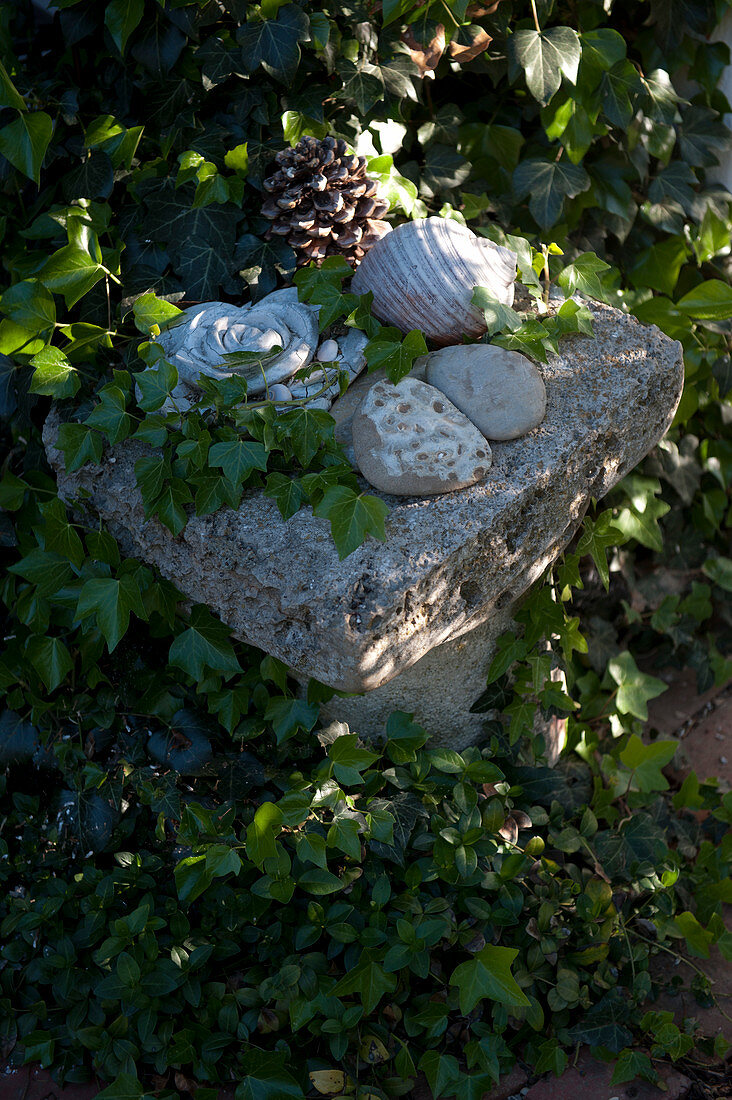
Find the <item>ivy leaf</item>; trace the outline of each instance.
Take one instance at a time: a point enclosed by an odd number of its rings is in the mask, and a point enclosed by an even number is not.
[[[184,311],[179,308],[172,303],[160,298],[155,294],[151,292],[140,295],[133,304],[133,312],[136,326],[141,333],[149,334],[155,325],[160,329],[169,326],[171,322],[184,316]]]
[[[376,103],[383,99],[385,93],[383,77],[379,68],[364,62],[357,65],[345,58],[341,58],[338,62],[337,67],[338,74],[343,82],[343,86],[334,98],[353,102],[362,116],[366,115]]]
[[[521,327],[521,318],[511,307],[497,301],[486,287],[475,286],[471,302],[483,311],[487,327],[488,336],[507,331],[512,332]]]
[[[591,1047],[603,1046],[616,1053],[623,1049],[633,1038],[632,1033],[625,1025],[628,1019],[628,1007],[617,990],[612,990],[588,1010],[581,1023],[571,1028],[569,1034],[573,1043],[586,1043]]]
[[[277,805],[271,802],[265,802],[257,808],[253,819],[247,827],[246,834],[246,853],[249,859],[261,869],[266,859],[276,856],[277,852],[276,838],[281,829],[283,818],[282,812]]]
[[[562,211],[565,197],[572,198],[590,187],[590,179],[583,166],[561,161],[547,161],[537,158],[529,158],[518,165],[513,175],[513,185],[518,200],[530,195],[529,208],[538,225],[543,229],[547,229],[556,223]]]
[[[35,368],[30,387],[31,392],[45,395],[60,399],[74,396],[80,387],[80,382],[76,369],[70,364],[62,351],[56,347],[48,346],[31,358],[31,365]]]
[[[238,487],[245,481],[255,469],[266,472],[268,453],[264,446],[257,442],[241,440],[231,440],[211,445],[208,457],[209,465],[221,467],[225,475],[234,486]]]
[[[170,475],[170,466],[162,453],[153,455],[145,455],[136,460],[134,469],[136,481],[146,508],[146,517],[152,512],[152,506],[162,491],[165,478]]]
[[[720,587],[727,592],[732,592],[732,559],[722,556],[707,559],[702,565],[702,569],[705,575],[711,579],[713,583]]]
[[[427,353],[427,347],[423,334],[418,330],[411,330],[404,338],[396,328],[386,327],[381,329],[378,335],[369,341],[364,350],[369,370],[384,369],[390,381],[395,384],[408,375],[416,358]]]
[[[716,279],[712,279],[700,284],[683,296],[676,304],[677,308],[694,319],[721,321],[732,318],[732,288],[726,283]]]
[[[358,734],[343,734],[334,740],[328,748],[328,756],[333,764],[334,773],[338,782],[344,785],[362,785],[364,780],[360,773],[371,765],[379,758],[379,754],[374,753],[359,744]]]
[[[363,1003],[364,1011],[368,1016],[386,993],[394,992],[397,985],[397,974],[387,974],[382,966],[376,961],[368,950],[364,950],[357,965],[342,978],[330,992],[330,995],[339,997],[351,993],[359,994]]]
[[[257,300],[276,288],[279,273],[286,277],[291,277],[295,269],[296,261],[294,250],[281,237],[276,237],[271,240],[264,240],[249,233],[239,237],[233,259],[239,269],[239,273],[251,288],[253,300]]]
[[[621,509],[613,521],[627,539],[634,538],[643,545],[660,553],[663,551],[663,536],[657,521],[669,512],[670,505],[650,494],[643,496],[636,495],[626,507]]]
[[[517,950],[487,944],[474,958],[459,965],[453,972],[450,979],[450,985],[458,986],[460,1010],[463,1015],[468,1015],[482,999],[486,998],[508,1006],[529,1006],[530,1002],[517,984],[510,970],[511,964],[518,954]]]
[[[73,423],[66,423],[61,425],[58,434],[57,445],[64,455],[64,462],[67,472],[72,473],[88,462],[98,464],[101,460],[103,449],[103,442],[101,434],[81,424]]]
[[[319,710],[317,706],[308,704],[306,700],[297,698],[289,698],[278,696],[270,699],[265,710],[265,717],[267,721],[271,722],[278,745],[295,735],[300,728],[309,733],[313,728],[319,716]]]
[[[31,636],[26,644],[25,651],[31,663],[38,673],[49,692],[54,691],[63,681],[67,675],[74,667],[74,663],[64,642],[60,638],[52,637]]]
[[[88,426],[97,428],[104,432],[112,445],[120,442],[130,434],[132,422],[130,417],[126,410],[126,395],[119,387],[110,382],[100,392],[100,401],[95,407],[85,421]]]
[[[564,288],[569,296],[577,292],[583,295],[605,301],[605,293],[602,285],[601,274],[611,269],[610,265],[597,257],[594,253],[586,252],[577,257],[575,261],[564,268],[556,281]]]
[[[0,130],[0,155],[4,156],[13,166],[40,186],[40,169],[53,132],[53,122],[49,115],[42,111],[26,112]]]
[[[80,538],[76,531],[68,521],[64,505],[59,498],[55,498],[39,506],[39,510],[43,519],[43,526],[37,529],[45,543],[45,550],[54,551],[65,557],[80,570],[85,557],[83,546]]]
[[[96,615],[97,624],[106,641],[111,654],[128,629],[131,611],[143,620],[147,618],[138,584],[131,575],[126,574],[119,578],[93,578],[85,582],[79,594],[75,615],[79,622],[92,615]]]
[[[599,515],[596,520],[586,518],[583,526],[582,533],[577,548],[577,553],[581,557],[589,553],[592,557],[606,591],[609,589],[609,571],[606,552],[609,547],[620,545],[625,539],[623,532],[613,524],[612,510],[607,510]]]
[[[614,1085],[634,1081],[639,1077],[651,1082],[656,1082],[659,1078],[648,1055],[640,1051],[628,1048],[620,1052],[610,1083]]]
[[[187,515],[184,506],[192,501],[192,494],[188,483],[179,478],[172,478],[165,486],[160,496],[151,507],[162,523],[177,537],[187,524]]]
[[[334,423],[332,417],[323,410],[298,407],[280,413],[277,423],[277,434],[279,439],[289,439],[294,454],[303,467],[307,467],[321,445],[326,444],[334,439]]]
[[[12,415],[17,406],[17,402],[14,383],[17,369],[16,364],[6,355],[0,352],[0,417],[6,418]]]
[[[615,63],[602,77],[599,92],[599,99],[602,113],[611,125],[624,129],[629,125],[635,113],[636,100],[642,89],[641,79],[636,68],[626,57]]]
[[[0,307],[5,315],[16,324],[32,333],[45,334],[52,332],[56,319],[55,303],[52,294],[38,279],[28,279],[15,284],[6,290],[0,300]]]
[[[243,1076],[235,1091],[235,1100],[304,1100],[305,1095],[300,1086],[284,1067],[287,1055],[282,1052],[265,1052],[249,1046],[243,1062]]]
[[[22,112],[28,110],[25,101],[18,92],[2,62],[0,62],[0,107],[9,107],[14,108]]]
[[[529,91],[540,104],[545,105],[559,88],[564,74],[572,84],[576,83],[581,53],[580,41],[576,32],[570,27],[553,27],[543,31],[531,29],[517,31],[509,41],[510,54],[515,63],[523,70]]]
[[[640,791],[644,793],[669,789],[669,785],[661,770],[672,761],[678,746],[676,741],[655,741],[647,745],[634,733],[619,756],[622,763],[633,772]],[[654,694],[648,694],[649,688],[647,683],[640,684],[633,678],[633,704],[638,709],[644,708],[647,700],[656,696],[666,689],[666,685],[652,677],[644,677],[648,681],[655,681]],[[626,693],[626,680],[618,680],[616,662],[610,662],[616,668],[610,673]],[[618,701],[619,708],[625,713],[629,712],[621,707]],[[629,653],[620,655],[627,658]],[[626,697],[624,705],[629,703]]]
[[[620,654],[608,663],[608,672],[618,686],[617,699],[618,710],[624,714],[630,714],[644,721],[648,719],[647,702],[663,693],[669,687],[663,681],[640,671],[631,653],[626,651]]]
[[[144,1093],[142,1086],[135,1074],[121,1073],[115,1078],[114,1082],[97,1094],[100,1100],[142,1100]]]
[[[305,493],[298,480],[276,471],[268,476],[263,494],[275,500],[283,519],[287,520],[297,513],[305,500]]]
[[[454,1056],[435,1050],[427,1050],[419,1061],[419,1068],[424,1074],[427,1079],[432,1097],[437,1098],[448,1096],[458,1096],[458,1089],[464,1092],[463,1083],[466,1077],[461,1072],[459,1063]]]
[[[301,56],[299,43],[309,38],[309,21],[307,15],[294,4],[287,4],[279,9],[276,19],[254,20],[238,27],[235,38],[242,48],[241,54],[244,71],[250,73],[260,65],[279,82],[289,85],[297,70]]]
[[[172,179],[161,184],[155,182],[154,187],[145,197],[148,213],[143,219],[142,228],[145,236],[165,243],[177,273],[183,284],[188,298],[199,300],[215,298],[221,285],[227,285],[236,266],[234,255],[237,223],[242,213],[232,204],[193,207],[191,203],[192,183],[176,189]]]
[[[93,259],[86,250],[74,244],[68,244],[57,251],[46,261],[39,274],[41,280],[49,290],[63,295],[69,308],[82,298],[105,274],[103,267]]]
[[[104,21],[111,36],[121,55],[124,55],[127,40],[139,24],[142,18],[144,10],[144,0],[112,0],[106,6]]]
[[[242,670],[234,652],[230,639],[230,630],[211,614],[204,605],[195,605],[190,611],[190,626],[175,639],[170,647],[169,660],[171,664],[182,669],[196,680],[202,679],[206,668],[227,674],[233,674]]]
[[[156,366],[134,374],[134,380],[140,391],[137,399],[140,406],[145,412],[151,412],[160,409],[178,383],[178,372],[175,366],[167,361],[162,360]]]
[[[314,515],[330,520],[331,532],[340,560],[344,560],[347,556],[360,547],[369,535],[381,541],[386,541],[384,522],[389,510],[387,505],[380,498],[366,494],[360,494],[342,484],[326,488],[322,501],[313,508]]]
[[[59,554],[38,548],[30,551],[18,562],[8,567],[10,573],[17,574],[37,587],[39,597],[47,597],[53,595],[66,585],[74,576],[69,562]]]

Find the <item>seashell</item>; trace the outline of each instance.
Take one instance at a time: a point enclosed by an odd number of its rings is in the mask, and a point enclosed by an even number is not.
[[[357,269],[351,284],[351,292],[357,294],[373,291],[372,311],[379,319],[404,331],[419,329],[436,345],[443,346],[460,343],[463,335],[476,339],[486,331],[483,313],[471,304],[474,286],[485,286],[500,303],[507,305],[513,304],[517,261],[515,253],[475,234],[454,220],[432,217],[402,224],[371,246]]]

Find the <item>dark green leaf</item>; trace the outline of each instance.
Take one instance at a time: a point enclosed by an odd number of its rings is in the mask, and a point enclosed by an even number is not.
[[[206,667],[229,675],[241,670],[230,641],[230,633],[227,627],[217,619],[204,606],[198,605],[192,608],[190,616],[191,625],[174,640],[170,648],[169,659],[170,663],[182,669],[198,681],[202,678]]]
[[[124,55],[126,44],[129,37],[139,24],[142,18],[144,10],[144,0],[112,0],[106,6],[104,22],[111,35],[114,42],[121,54]]]
[[[509,40],[509,49],[514,62],[523,70],[529,90],[536,100],[543,105],[547,103],[560,86],[563,74],[572,84],[576,82],[581,53],[580,42],[576,32],[571,27],[552,27],[541,32],[531,29],[517,31]]]
[[[307,15],[294,4],[287,4],[279,9],[276,19],[253,20],[240,26],[237,30],[236,38],[242,49],[242,63],[246,72],[251,72],[260,64],[271,75],[284,84],[288,84],[296,72],[300,59],[299,43],[309,37],[309,21]]]
[[[536,158],[531,158],[520,163],[513,174],[513,181],[516,197],[520,199],[530,195],[529,209],[541,228],[545,229],[554,225],[562,213],[565,197],[572,198],[590,187],[590,179],[583,167],[562,161],[546,161]]]
[[[65,355],[57,348],[49,346],[37,354],[31,359],[31,365],[35,368],[30,387],[31,392],[51,396],[57,399],[74,396],[80,387],[80,381],[76,370],[68,361]]]
[[[29,279],[15,284],[4,292],[0,301],[0,308],[14,323],[32,333],[50,333],[53,329],[56,319],[55,303],[52,295],[41,282],[35,279]]]
[[[322,500],[313,510],[315,515],[330,520],[332,535],[341,561],[361,546],[369,535],[381,541],[386,541],[384,522],[389,510],[387,505],[380,498],[365,494],[359,494],[346,486],[336,485],[326,489]]]
[[[466,1016],[484,998],[509,1006],[529,1005],[530,1003],[517,984],[511,973],[510,967],[518,954],[517,950],[487,944],[474,958],[459,965],[453,972],[449,984],[458,986],[461,1012]]]
[[[53,132],[53,122],[49,115],[41,111],[24,113],[0,130],[0,155],[4,156],[13,166],[40,186],[40,174],[41,166]]]

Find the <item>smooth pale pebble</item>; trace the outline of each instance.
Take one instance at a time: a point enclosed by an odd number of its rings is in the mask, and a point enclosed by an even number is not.
[[[316,359],[321,362],[331,362],[335,361],[339,353],[339,348],[336,340],[328,339],[321,344],[316,353]]]
[[[527,357],[495,345],[475,344],[443,348],[427,355],[426,380],[445,394],[447,398],[471,420],[487,439],[498,441],[512,440],[525,435],[540,424],[546,413],[546,389],[538,369]]]

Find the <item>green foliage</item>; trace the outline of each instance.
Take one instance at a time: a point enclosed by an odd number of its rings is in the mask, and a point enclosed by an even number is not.
[[[507,0],[471,10],[463,0],[388,0],[376,9],[298,2],[144,5],[141,0],[59,0],[46,21],[31,4],[0,7],[0,379],[2,612],[7,620],[0,662],[0,847],[3,1040],[15,1061],[39,1061],[72,1083],[98,1072],[110,1097],[139,1097],[171,1068],[213,1088],[231,1078],[242,1097],[304,1096],[316,1073],[334,1073],[347,1095],[403,1096],[420,1068],[436,1095],[481,1096],[519,1054],[539,1072],[561,1073],[577,1042],[618,1056],[615,1081],[655,1077],[657,1060],[685,1058],[696,1038],[645,1006],[654,951],[730,952],[720,913],[729,900],[731,798],[693,775],[673,790],[672,743],[641,737],[664,667],[693,667],[701,691],[730,678],[730,483],[730,197],[706,178],[727,138],[718,79],[727,49],[707,41],[722,3],[649,4],[641,26],[634,5]],[[535,306],[508,310],[475,289],[492,340],[543,361],[576,333],[591,333],[590,312],[574,294],[605,299],[684,343],[685,390],[668,437],[587,519],[576,542],[526,597],[514,632],[502,638],[475,711],[487,715],[483,742],[461,754],[434,748],[408,714],[391,715],[384,740],[366,747],[355,732],[320,731],[319,703],[333,693],[312,682],[305,696],[278,662],[232,640],[225,625],[119,549],[109,531],[84,529],[59,500],[43,459],[39,428],[53,399],[62,417],[59,444],[72,471],[132,436],[151,448],[135,469],[146,508],[178,535],[192,514],[208,515],[261,488],[288,519],[305,505],[328,520],[341,558],[385,530],[386,505],[362,489],[334,440],[332,418],[303,404],[282,413],[233,384],[211,383],[185,417],[166,406],[178,377],[154,340],[191,300],[259,298],[294,276],[295,255],[258,214],[273,151],[307,134],[336,133],[365,155],[395,221],[432,214],[455,218],[519,254],[519,277]],[[367,363],[397,381],[427,349],[422,335],[383,328],[349,287],[350,268],[336,259],[295,275],[300,298],[319,306],[322,331],[353,324],[368,334]],[[536,710],[567,742],[558,768],[544,766]],[[433,82],[421,75],[439,23],[446,31]],[[680,95],[673,76],[683,68],[692,84]]]

